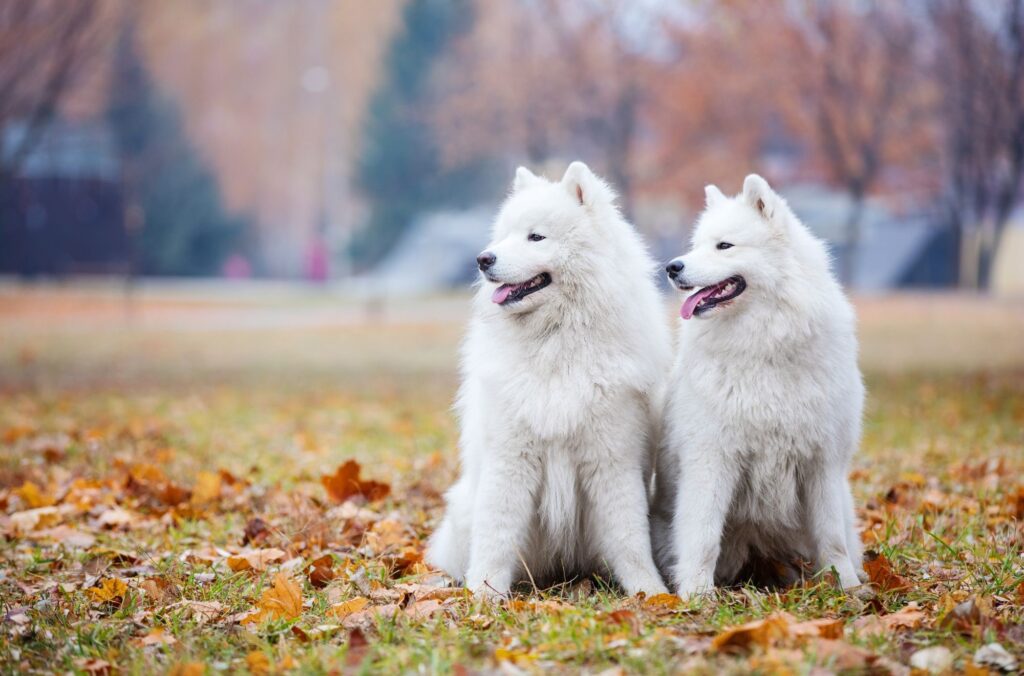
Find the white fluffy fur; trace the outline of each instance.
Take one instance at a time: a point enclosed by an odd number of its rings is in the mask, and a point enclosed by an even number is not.
[[[654,529],[658,563],[670,576],[679,595],[707,592],[716,583],[729,583],[753,556],[781,558],[796,555],[813,562],[820,569],[834,568],[844,589],[859,584],[862,553],[847,476],[851,457],[859,445],[864,389],[858,368],[854,313],[831,272],[826,249],[760,176],[750,175],[741,194],[730,199],[713,186],[706,188],[707,206],[696,227],[677,286],[701,288],[741,274],[747,289],[731,302],[682,322],[676,361],[668,388],[666,443],[658,464]],[[719,251],[718,242],[730,242],[734,247]]]
[[[653,277],[654,266],[638,234],[618,213],[611,190],[581,162],[574,162],[561,182],[549,182],[520,167],[511,194],[497,216],[488,250],[498,258],[475,295],[472,316],[462,352],[462,384],[456,404],[461,423],[461,476],[447,494],[447,514],[429,544],[427,559],[480,594],[505,594],[514,582],[531,579],[541,584],[593,572],[610,572],[627,593],[665,591],[653,561],[648,524],[648,491],[658,415],[658,392],[671,359],[670,337]],[[542,272],[551,273],[551,285],[509,306],[498,306],[490,299],[499,282],[520,283]],[[541,242],[528,241],[531,232],[547,237]]]

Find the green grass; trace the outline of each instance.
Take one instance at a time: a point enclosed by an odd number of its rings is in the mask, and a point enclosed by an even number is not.
[[[458,322],[277,329],[212,328],[206,331],[126,325],[103,328],[76,320],[0,324],[0,555],[0,672],[86,672],[108,663],[122,673],[153,673],[197,662],[209,673],[260,671],[259,653],[275,671],[383,673],[497,668],[506,661],[526,670],[593,671],[619,666],[627,672],[770,673],[844,669],[844,661],[823,642],[793,639],[735,654],[710,650],[710,639],[729,627],[784,611],[799,619],[840,618],[845,622],[844,645],[860,646],[890,665],[906,665],[915,649],[946,645],[962,670],[980,646],[995,640],[1018,655],[1024,635],[1024,539],[1019,511],[1024,507],[1024,354],[1015,362],[1010,342],[1020,322],[985,305],[984,341],[1000,341],[996,347],[976,346],[957,324],[956,345],[972,345],[973,354],[958,353],[956,368],[943,367],[940,338],[929,337],[934,354],[899,369],[879,345],[910,354],[914,328],[885,306],[868,306],[863,327],[869,399],[863,448],[854,465],[853,485],[865,526],[867,546],[886,555],[909,589],[845,595],[824,579],[778,593],[748,587],[717,591],[714,597],[659,613],[598,579],[540,592],[524,591],[513,604],[495,605],[456,595],[429,618],[387,617],[358,622],[367,645],[346,625],[305,643],[293,629],[345,623],[329,616],[330,607],[354,597],[368,597],[375,608],[394,600],[399,585],[436,585],[436,575],[416,565],[396,574],[392,564],[406,548],[419,551],[441,511],[441,494],[455,474],[457,428],[450,413]],[[329,500],[319,479],[349,458],[359,459],[365,476],[391,483],[391,495],[356,518]],[[15,529],[11,517],[28,507],[18,488],[33,481],[63,509],[61,524],[96,537],[83,547]],[[225,469],[238,479],[210,503],[167,506],[154,497],[154,487],[127,477],[155,464],[172,484],[194,487],[199,473]],[[283,562],[299,581],[306,604],[298,616],[246,626],[238,618],[253,609]],[[271,529],[261,545],[286,551],[266,572],[233,572],[226,564],[228,549],[239,549],[247,523],[257,516]],[[897,611],[917,602],[927,617],[920,627],[865,637],[854,628],[858,618]],[[323,589],[314,588],[301,570],[324,552],[333,552],[339,575]],[[87,590],[110,577],[126,581],[129,590],[114,603],[96,602]],[[984,607],[981,615],[959,624],[942,620],[957,603],[973,597]],[[104,528],[96,520],[115,505],[133,512],[127,527]],[[180,601],[221,603],[215,618],[203,623]],[[164,646],[140,644],[156,628],[174,640]],[[146,581],[157,581],[171,590],[165,599],[147,590]],[[76,478],[98,482],[67,496]],[[942,322],[914,316],[929,332]]]

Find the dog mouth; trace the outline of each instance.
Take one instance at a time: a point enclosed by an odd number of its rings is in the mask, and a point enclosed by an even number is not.
[[[551,283],[552,279],[549,273],[543,272],[524,282],[516,284],[501,284],[494,292],[492,296],[492,302],[502,306],[508,305],[520,301],[526,297],[546,287]]]
[[[680,312],[682,319],[689,319],[695,315],[699,316],[716,307],[728,304],[745,291],[746,285],[744,278],[740,276],[733,276],[716,284],[701,288],[686,298]]]

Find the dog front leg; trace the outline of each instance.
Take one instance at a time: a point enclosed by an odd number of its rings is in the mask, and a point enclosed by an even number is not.
[[[677,594],[683,598],[710,592],[714,586],[714,573],[721,546],[722,533],[738,478],[738,470],[727,459],[715,453],[702,452],[696,457],[686,457],[681,464],[681,475],[677,493],[673,521],[676,561],[674,576]]]
[[[647,493],[641,466],[629,467],[622,463],[599,462],[588,468],[589,480],[584,485],[591,511],[590,524],[599,554],[626,593],[631,595],[641,592],[651,595],[668,592],[654,563],[650,534]]]
[[[540,468],[533,458],[522,455],[513,458],[499,459],[481,472],[476,498],[470,546],[470,560],[465,585],[476,594],[491,597],[506,595],[509,591],[515,574],[522,562],[529,529],[535,510],[535,494],[540,481]]]
[[[853,505],[848,482],[840,469],[825,466],[817,468],[810,476],[807,487],[807,512],[811,534],[813,538],[819,570],[834,568],[838,574],[841,586],[845,589],[857,586],[861,583],[857,573],[857,568],[852,561],[847,540],[848,532],[854,522]]]

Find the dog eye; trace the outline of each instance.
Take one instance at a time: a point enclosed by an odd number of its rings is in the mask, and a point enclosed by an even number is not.
[[[542,235],[536,233],[532,233],[528,235],[528,240],[532,242],[538,242],[547,238]]]
[[[725,250],[730,248],[734,246],[734,245],[728,242],[720,242],[715,246],[719,250]]]

